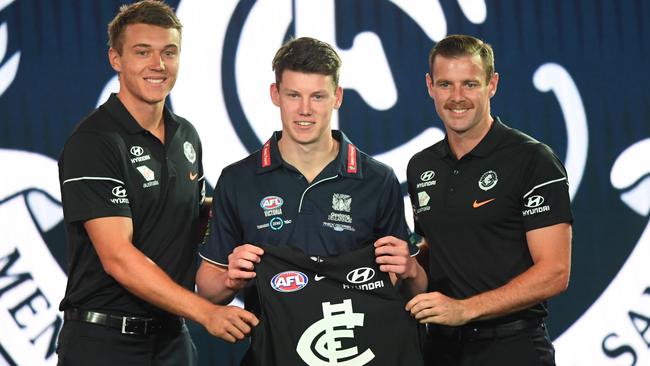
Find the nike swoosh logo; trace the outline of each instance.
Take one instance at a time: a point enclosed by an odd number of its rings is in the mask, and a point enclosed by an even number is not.
[[[495,200],[495,198],[494,198],[483,201],[479,202],[478,203],[475,199],[472,205],[473,208],[478,208]]]
[[[192,182],[193,181],[197,178],[198,174],[199,173],[195,173],[193,174],[190,170],[189,174],[189,178]]]
[[[326,276],[322,276],[316,275],[314,277],[315,281],[319,281],[325,278],[326,278]]]

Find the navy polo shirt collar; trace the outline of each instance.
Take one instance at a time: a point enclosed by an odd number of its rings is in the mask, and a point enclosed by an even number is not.
[[[350,142],[343,132],[336,130],[332,130],[332,135],[340,144],[335,166],[338,175],[351,178],[362,179],[363,175],[361,160],[361,155],[357,147]],[[282,136],[282,131],[276,131],[272,136],[262,147],[258,152],[258,162],[257,173],[260,174],[272,171],[284,165],[278,146],[278,142]],[[331,164],[324,169],[328,169],[333,165]]]
[[[472,151],[467,154],[479,157],[484,157],[488,155],[497,148],[509,127],[502,123],[499,117],[496,117],[493,122],[487,134]],[[435,147],[433,151],[438,157],[443,158],[447,157],[455,159],[448,142],[448,138],[446,135],[441,144]]]
[[[116,93],[112,93],[107,101],[102,105],[117,122],[130,134],[137,134],[147,132],[133,117],[119,99]],[[173,136],[179,125],[179,123],[173,113],[172,114],[165,105],[163,113],[165,124],[165,134],[167,142]]]

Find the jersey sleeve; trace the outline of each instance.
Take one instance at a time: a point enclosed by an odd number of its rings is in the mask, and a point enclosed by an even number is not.
[[[418,250],[417,246],[410,243],[409,238],[409,232],[404,213],[404,200],[399,182],[396,177],[392,169],[391,169],[385,181],[379,205],[379,219],[376,225],[375,231],[379,234],[379,237],[388,236],[393,236],[406,241],[409,245],[409,250],[412,255],[416,254]]]
[[[525,230],[528,231],[565,222],[571,223],[573,218],[568,187],[569,183],[566,171],[562,163],[549,147],[543,144],[538,144],[528,166],[524,178],[522,202],[522,214]]]
[[[236,246],[242,243],[243,237],[241,227],[238,222],[235,202],[233,200],[236,196],[233,191],[235,190],[236,186],[228,181],[227,171],[223,171],[214,189],[212,207],[213,216],[209,225],[209,233],[204,245],[202,245],[199,253],[202,258],[210,262],[224,266],[228,264],[228,256]]]
[[[94,133],[76,133],[66,142],[59,164],[59,172],[65,221],[69,223],[103,217],[116,216],[131,217],[131,212],[120,155],[117,148],[107,136]]]

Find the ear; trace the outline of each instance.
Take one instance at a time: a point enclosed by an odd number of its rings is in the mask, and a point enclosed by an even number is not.
[[[499,74],[495,72],[492,77],[488,85],[489,91],[489,95],[491,99],[495,94],[496,94],[499,80]]]
[[[339,109],[342,104],[343,100],[343,88],[340,86],[338,86],[335,92],[335,102],[334,109]]]
[[[270,94],[273,104],[279,107],[280,105],[280,97],[278,87],[276,83],[272,83],[270,86]]]
[[[109,63],[114,70],[119,73],[121,72],[121,57],[117,50],[111,47],[108,52]]]
[[[425,78],[427,89],[429,95],[432,99],[434,97],[433,90],[433,81],[431,75],[428,73],[426,73]]]

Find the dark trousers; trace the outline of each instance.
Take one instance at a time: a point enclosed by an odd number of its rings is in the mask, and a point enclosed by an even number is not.
[[[488,339],[470,340],[464,339],[457,330],[434,331],[430,333],[425,342],[424,349],[425,364],[429,366],[555,366],[554,349],[545,326],[543,324],[538,327],[530,329],[524,329],[513,335]]]
[[[184,324],[180,331],[168,331],[145,336],[121,334],[119,330],[109,328],[99,325],[76,321],[65,321],[58,339],[57,349],[59,366],[92,366],[139,365],[148,366],[197,365],[197,351],[190,337],[187,327]]]

